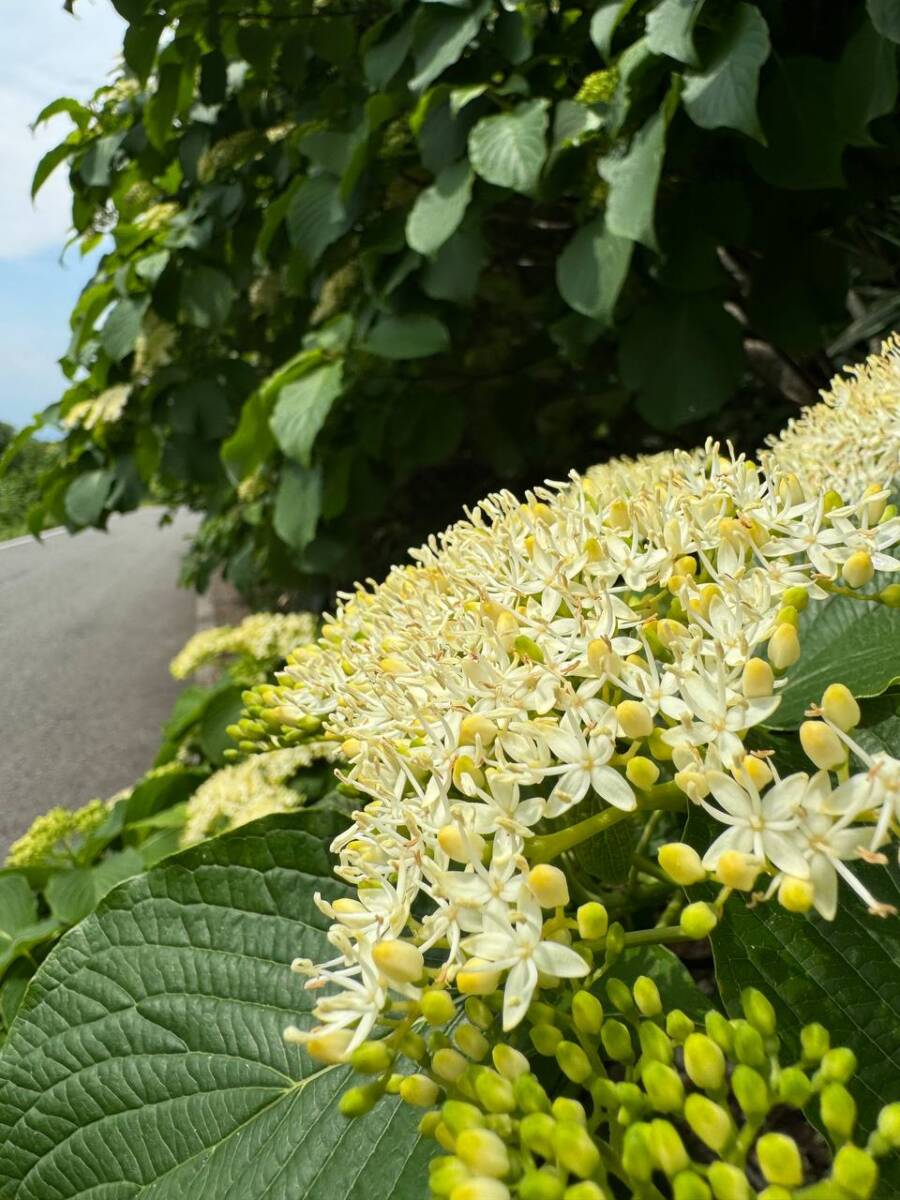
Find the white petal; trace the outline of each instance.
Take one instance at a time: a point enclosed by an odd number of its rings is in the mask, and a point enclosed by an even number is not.
[[[783,820],[793,817],[805,796],[809,779],[807,774],[802,772],[787,777],[776,784],[765,793],[762,802],[762,811],[767,820]]]
[[[623,811],[634,811],[637,804],[633,790],[627,780],[614,768],[606,766],[594,767],[591,773],[591,779],[594,789],[606,802]]]
[[[554,942],[542,941],[535,947],[532,958],[539,969],[547,974],[560,978],[579,977],[587,974],[589,968],[584,959],[571,948]]]
[[[509,1031],[521,1022],[530,1004],[537,981],[538,969],[530,959],[520,959],[509,972],[504,989],[503,1020],[503,1031]]]
[[[838,879],[834,868],[825,855],[815,853],[810,864],[810,874],[814,887],[814,906],[821,916],[827,920],[833,920],[836,914],[838,895]]]
[[[753,834],[747,825],[737,825],[729,828],[717,837],[705,853],[702,861],[704,867],[708,870],[714,870],[720,857],[727,851],[735,850],[748,854],[752,852],[753,844]]]
[[[809,863],[797,845],[782,833],[767,829],[762,832],[762,844],[765,855],[776,868],[788,874],[802,878],[809,877]]]
[[[733,816],[746,818],[754,814],[750,796],[733,778],[721,772],[707,772],[707,780],[711,790],[716,799],[723,808]]]
[[[510,955],[513,950],[513,946],[509,938],[499,933],[480,933],[466,939],[464,945],[467,954],[497,963]]]

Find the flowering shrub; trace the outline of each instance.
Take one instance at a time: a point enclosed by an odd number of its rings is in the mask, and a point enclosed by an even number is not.
[[[271,816],[194,848],[119,889],[53,953],[29,992],[0,1062],[0,1178],[12,1197],[146,1194],[165,1200],[196,1184],[204,1197],[424,1196],[427,1158],[432,1196],[461,1200],[885,1200],[897,1192],[900,969],[896,925],[900,769],[895,682],[900,676],[900,585],[893,583],[900,523],[891,495],[900,469],[900,342],[891,342],[750,461],[721,445],[606,465],[517,498],[493,495],[378,584],[345,595],[315,641],[296,648],[275,681],[251,688],[235,730],[248,772],[257,758],[327,742],[342,756],[342,790],[358,797],[350,823],[328,806]],[[320,838],[331,840],[335,880]]]

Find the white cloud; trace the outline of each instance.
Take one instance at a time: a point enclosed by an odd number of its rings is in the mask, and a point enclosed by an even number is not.
[[[79,0],[75,18],[63,11],[61,0],[30,0],[4,13],[4,46],[0,92],[0,161],[3,165],[3,183],[0,192],[0,259],[19,259],[49,247],[61,250],[69,233],[69,198],[64,167],[45,184],[33,206],[29,190],[34,169],[42,154],[63,139],[69,127],[65,116],[57,116],[33,133],[29,126],[46,103],[64,94],[85,100],[101,83],[114,64],[120,49],[124,24],[108,0]]]

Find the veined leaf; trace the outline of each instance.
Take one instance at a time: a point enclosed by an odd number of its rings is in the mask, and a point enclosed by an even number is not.
[[[469,153],[472,166],[478,175],[491,184],[527,194],[536,189],[546,155],[545,137],[548,124],[548,100],[536,99],[521,103],[510,112],[483,118],[474,127],[469,136]]]
[[[472,171],[467,160],[463,159],[443,169],[438,175],[434,183],[419,194],[408,217],[406,225],[406,236],[408,245],[417,252],[430,257],[437,251],[458,228],[471,198],[473,178]]]
[[[730,15],[728,23],[708,62],[703,69],[686,75],[683,97],[686,111],[697,126],[708,129],[724,127],[736,129],[758,140],[763,140],[756,109],[759,74],[771,51],[767,23],[755,4],[739,3]]]
[[[697,65],[697,56],[693,41],[693,30],[705,0],[662,0],[648,14],[646,20],[646,31],[649,48],[656,54],[665,55],[690,65]]]
[[[464,9],[452,9],[447,4],[424,4],[416,14],[413,23],[413,52],[416,73],[409,81],[409,88],[414,92],[422,92],[450,66],[457,62],[469,44],[475,39],[490,5],[484,1],[471,11]]]
[[[867,9],[873,24],[881,35],[895,42],[900,43],[900,9],[894,0],[867,0]]]
[[[342,388],[343,363],[337,362],[320,366],[298,380],[288,383],[281,390],[269,425],[282,451],[289,457],[305,467],[309,467],[313,444]]]
[[[322,476],[320,466],[305,468],[289,461],[284,466],[276,495],[273,524],[275,531],[284,542],[301,553],[314,537],[321,509],[322,487]]]
[[[449,335],[445,326],[436,318],[422,313],[382,317],[373,327],[362,346],[367,352],[384,358],[401,360],[427,357],[448,350],[450,343]]]
[[[634,243],[609,232],[602,217],[598,217],[577,231],[565,248],[557,261],[556,272],[557,285],[561,294],[571,308],[583,315],[599,320],[610,321],[617,298],[627,275]]]

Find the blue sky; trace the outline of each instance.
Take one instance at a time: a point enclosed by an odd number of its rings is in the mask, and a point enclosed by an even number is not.
[[[4,15],[4,44],[0,56],[0,163],[4,164],[0,199],[0,419],[20,427],[32,414],[57,398],[65,383],[56,361],[68,342],[67,315],[91,270],[74,246],[59,263],[69,228],[69,210],[64,167],[43,188],[34,206],[30,199],[30,178],[41,155],[65,136],[70,126],[65,116],[57,116],[34,135],[28,126],[45,103],[63,94],[85,100],[112,69],[121,45],[123,24],[108,0],[78,0],[75,18],[62,11],[62,0],[30,0],[8,7]]]

